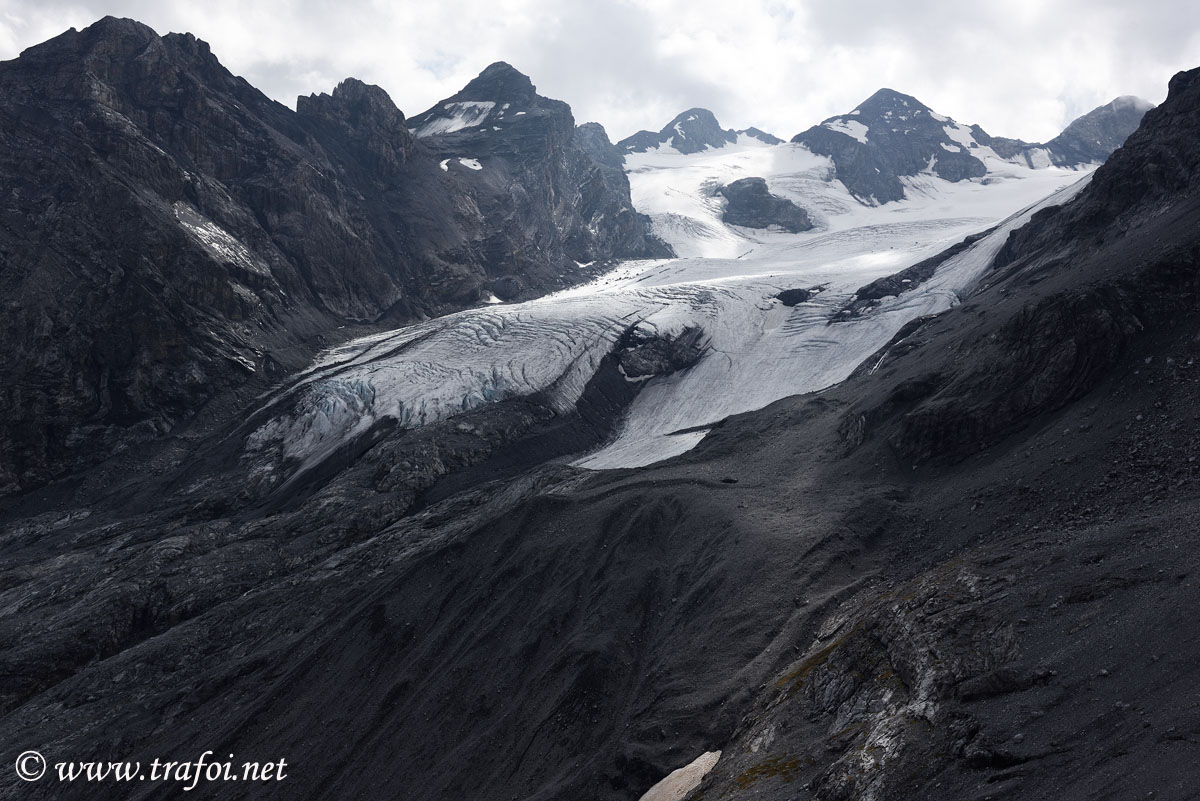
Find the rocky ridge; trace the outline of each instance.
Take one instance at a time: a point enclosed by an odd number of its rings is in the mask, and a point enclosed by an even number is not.
[[[988,171],[984,159],[989,157],[1039,167],[1051,165],[1069,167],[1103,162],[1126,138],[1152,104],[1136,98],[1120,98],[1074,121],[1057,137],[1044,145],[991,136],[977,125],[965,126],[937,113],[912,96],[882,88],[848,114],[833,117],[793,137],[792,141],[833,160],[837,176],[860,201],[883,204],[905,197],[902,178],[927,173],[951,182],[984,177]]]
[[[720,148],[738,141],[739,136],[744,135],[768,144],[780,144],[782,140],[768,133],[753,127],[738,131],[722,128],[712,111],[701,108],[693,108],[679,114],[658,132],[640,131],[618,142],[615,146],[624,153],[637,153],[668,146],[682,154],[693,154],[712,148]]]

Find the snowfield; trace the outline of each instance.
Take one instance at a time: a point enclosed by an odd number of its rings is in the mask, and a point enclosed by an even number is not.
[[[652,219],[656,232],[674,247],[679,259],[627,262],[588,284],[521,304],[493,304],[347,343],[326,353],[284,392],[293,400],[286,409],[275,396],[280,411],[248,438],[248,453],[281,453],[298,475],[385,417],[416,427],[507,398],[546,391],[559,411],[570,412],[602,359],[630,325],[669,334],[695,325],[705,330],[711,350],[689,370],[645,382],[613,441],[575,461],[581,467],[604,469],[644,465],[684,452],[703,438],[705,429],[726,416],[759,408],[785,396],[820,390],[843,380],[910,320],[953,307],[984,273],[1010,231],[1023,224],[1038,207],[1065,202],[1087,182],[1090,172],[1049,167],[1036,170],[984,154],[989,173],[982,179],[951,184],[931,174],[906,179],[906,200],[879,206],[864,206],[832,179],[832,163],[797,144],[767,145],[743,134],[735,145],[685,156],[668,147],[626,156],[634,206]],[[818,227],[801,235],[728,226],[720,220],[725,200],[714,191],[737,178],[765,177],[770,190],[806,209]],[[996,231],[942,265],[931,280],[850,321],[829,322],[863,284],[908,267],[975,233],[999,224]],[[773,296],[789,288],[821,289],[807,301],[788,308]]]

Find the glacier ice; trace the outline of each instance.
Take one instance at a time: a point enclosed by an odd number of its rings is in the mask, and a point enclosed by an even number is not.
[[[745,136],[735,145],[685,156],[666,149],[626,156],[634,206],[651,217],[657,233],[676,247],[677,259],[626,262],[587,284],[524,303],[494,303],[343,344],[322,354],[311,368],[266,402],[267,420],[248,437],[248,452],[277,454],[303,471],[385,418],[407,427],[425,425],[498,400],[542,392],[561,413],[571,410],[604,357],[631,325],[670,335],[695,325],[705,330],[711,350],[691,369],[646,381],[612,441],[576,460],[578,466],[599,469],[640,466],[686,451],[703,438],[705,429],[726,416],[759,408],[785,396],[819,390],[843,380],[910,320],[951,307],[977,282],[1012,229],[1024,223],[1038,206],[1064,202],[1087,181],[1088,172],[1055,168],[1036,170],[983,155],[990,171],[987,180],[950,183],[929,174],[905,179],[906,200],[881,206],[863,206],[832,178],[830,162],[798,145],[768,145]],[[723,200],[714,189],[747,175],[765,177],[771,190],[808,210],[818,228],[801,234],[735,228],[720,222]],[[849,321],[829,321],[863,284],[898,271],[1000,221],[998,229],[943,265],[930,280]],[[807,301],[788,307],[775,298],[781,290],[820,287]]]

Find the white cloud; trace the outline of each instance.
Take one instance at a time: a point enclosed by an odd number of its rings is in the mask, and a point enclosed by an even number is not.
[[[72,27],[83,27],[106,13],[140,19],[160,32],[189,31],[208,41],[224,64],[276,99],[293,106],[296,95],[328,90],[349,75],[383,86],[406,114],[415,114],[456,91],[490,62],[504,59],[531,76],[541,93],[570,102],[578,120],[600,120],[617,139],[643,127],[657,130],[679,111],[695,105],[709,108],[729,127],[759,126],[786,138],[829,116],[847,111],[883,85],[914,95],[938,111],[1000,135],[1045,141],[1078,115],[1120,94],[1137,94],[1160,103],[1173,72],[1200,65],[1200,33],[1192,28],[1192,0],[1154,0],[1136,5],[1120,0],[1009,0],[984,4],[933,0],[840,2],[783,0],[444,0],[438,3],[332,0],[208,0],[200,4],[157,0],[0,0],[0,59]]]

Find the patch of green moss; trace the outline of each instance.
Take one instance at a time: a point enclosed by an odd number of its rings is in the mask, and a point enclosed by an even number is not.
[[[788,783],[793,782],[797,770],[800,765],[800,758],[773,757],[762,761],[752,766],[738,776],[735,781],[740,789],[745,789],[762,779],[777,777]]]
[[[782,687],[792,685],[793,692],[801,686],[805,678],[814,670],[827,662],[834,651],[842,645],[864,625],[860,622],[846,633],[801,662],[796,668],[778,680],[777,686]]]

